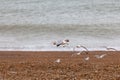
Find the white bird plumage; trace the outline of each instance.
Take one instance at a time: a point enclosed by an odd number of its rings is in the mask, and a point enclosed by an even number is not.
[[[86,57],[85,59],[87,62],[90,58],[91,57]]]
[[[86,51],[88,51],[88,50],[85,46],[79,45],[78,45],[73,49],[75,52],[75,48],[82,48]]]
[[[106,48],[107,51],[117,51],[117,49],[111,47],[103,46],[101,47]]]
[[[64,39],[66,40],[61,40],[52,42],[53,45],[56,45],[56,47],[63,46],[64,47],[68,45],[69,45],[69,39]]]
[[[55,60],[56,63],[60,63],[61,61],[61,59],[59,59]]]
[[[100,55],[95,55],[96,58],[100,59],[106,56],[108,54],[104,54]]]
[[[75,55],[79,55],[85,50],[86,52],[87,50],[86,54],[88,54],[88,50],[85,46],[78,45],[74,47],[73,50],[75,53],[77,51],[76,48],[83,48],[84,50],[80,51],[77,53],[72,54],[72,56]]]
[[[78,55],[79,55],[83,52],[79,52],[77,53],[75,54]]]

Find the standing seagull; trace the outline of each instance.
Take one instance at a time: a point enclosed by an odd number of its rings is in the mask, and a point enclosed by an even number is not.
[[[61,61],[62,60],[59,59],[55,60],[55,63],[60,63]]]
[[[69,43],[69,39],[64,39],[66,40],[62,40],[53,42],[53,45],[57,45],[55,46],[58,47],[62,45],[64,48],[66,44],[67,46]]]

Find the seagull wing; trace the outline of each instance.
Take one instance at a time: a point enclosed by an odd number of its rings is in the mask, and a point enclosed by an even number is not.
[[[60,44],[62,43],[62,40],[60,40],[55,43]]]
[[[102,58],[107,55],[105,54],[103,54],[100,56]]]

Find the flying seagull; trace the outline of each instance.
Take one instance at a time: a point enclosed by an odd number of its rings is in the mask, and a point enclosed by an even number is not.
[[[65,40],[54,41],[53,44],[54,45],[57,47],[61,46],[66,47],[64,46],[69,44],[69,39],[65,39]]]
[[[86,52],[87,50],[86,54],[88,54],[88,50],[85,46],[79,45],[78,45],[74,47],[73,49],[74,53],[76,50],[76,48],[83,48]],[[81,53],[81,51],[77,54],[81,54],[83,51]]]
[[[106,56],[108,54],[104,54],[100,55],[95,55],[96,58],[100,59]]]

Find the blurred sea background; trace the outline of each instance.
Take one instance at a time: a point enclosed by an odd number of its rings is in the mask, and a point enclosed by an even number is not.
[[[79,44],[85,46],[91,50],[100,50],[98,49],[106,50],[102,47],[105,46],[112,47],[117,49],[120,50],[120,0],[0,0],[0,50],[33,50],[37,51],[56,50],[72,50],[73,47]],[[60,47],[58,48],[52,45],[52,42],[57,40],[61,40],[64,39],[69,39],[70,43],[69,47],[65,48]]]

